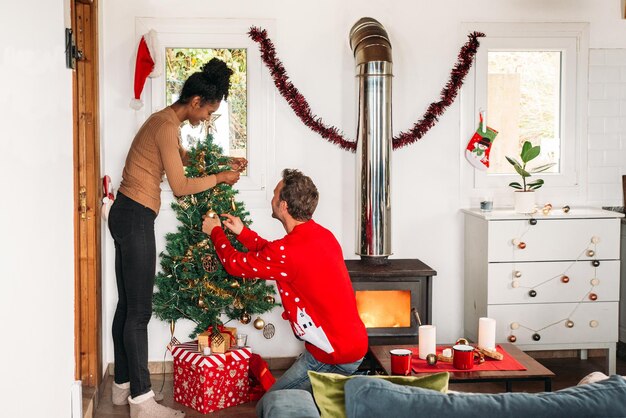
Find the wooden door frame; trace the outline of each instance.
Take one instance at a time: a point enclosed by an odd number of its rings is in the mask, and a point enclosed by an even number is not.
[[[101,239],[100,204],[102,197],[102,190],[100,174],[99,112],[98,73],[98,0],[71,0],[72,27],[77,49],[82,52],[82,58],[76,61],[76,67],[73,74],[74,177],[74,193],[75,207],[74,226],[75,248],[75,378],[82,381],[82,386],[98,388],[103,379],[101,323]]]

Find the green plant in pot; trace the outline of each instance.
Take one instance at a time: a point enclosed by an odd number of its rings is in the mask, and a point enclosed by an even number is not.
[[[543,179],[537,179],[527,182],[527,178],[531,177],[533,174],[545,171],[555,165],[555,163],[549,163],[531,169],[526,167],[528,163],[539,156],[541,150],[540,146],[533,146],[530,141],[525,141],[522,146],[522,150],[520,154],[521,164],[517,159],[506,156],[506,160],[513,166],[516,171],[522,178],[522,183],[516,182],[512,182],[508,185],[516,190],[515,195],[515,211],[519,213],[532,213],[535,208],[535,198],[534,191],[545,185]]]

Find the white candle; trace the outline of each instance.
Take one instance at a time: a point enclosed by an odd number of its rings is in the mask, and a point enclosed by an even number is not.
[[[426,359],[426,356],[431,353],[436,354],[436,327],[433,325],[422,325],[418,327],[419,343],[419,359]]]
[[[496,331],[496,323],[495,319],[483,317],[479,318],[478,337],[478,347],[483,348],[490,350],[495,350],[496,344],[495,345]]]

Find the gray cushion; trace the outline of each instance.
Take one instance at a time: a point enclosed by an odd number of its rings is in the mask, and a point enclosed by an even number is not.
[[[258,403],[256,408],[257,416],[264,418],[319,418],[320,415],[310,392],[298,389],[283,389],[266,393]]]
[[[413,387],[399,386],[384,380],[355,377],[345,384],[346,410],[348,418],[385,417],[392,412],[393,418],[416,417],[456,418],[465,417],[549,418],[560,417],[626,417],[626,382],[622,377],[615,375],[601,382],[573,387],[554,392],[534,393],[468,394],[444,394],[436,391]]]

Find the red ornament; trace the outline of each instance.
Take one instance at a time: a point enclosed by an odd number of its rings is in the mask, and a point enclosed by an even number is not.
[[[517,339],[515,335],[509,335],[508,340],[508,341],[512,343],[516,342]]]
[[[337,127],[325,125],[320,118],[313,114],[307,101],[290,80],[282,63],[276,56],[274,44],[267,36],[267,30],[252,26],[247,34],[251,39],[259,44],[262,60],[271,73],[275,85],[295,113],[306,126],[326,139],[344,149],[352,152],[356,152],[356,141],[345,139]],[[457,62],[451,72],[449,79],[441,92],[439,101],[431,103],[422,117],[410,130],[400,134],[391,141],[394,150],[413,143],[420,139],[437,123],[438,119],[454,101],[472,64],[479,45],[478,38],[486,36],[479,32],[474,32],[468,35],[469,40],[464,44],[459,53]]]
[[[593,293],[590,293],[589,295],[589,299],[593,301],[596,301],[598,297],[597,294]]]
[[[524,249],[526,248],[526,244],[524,242],[520,242],[518,245],[519,250],[520,249]]]
[[[570,280],[568,276],[567,275],[563,275],[561,279],[562,283],[568,283]]]

